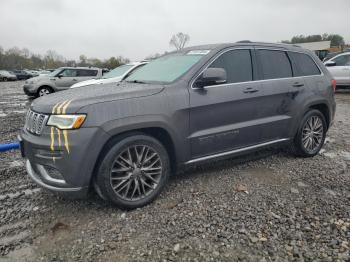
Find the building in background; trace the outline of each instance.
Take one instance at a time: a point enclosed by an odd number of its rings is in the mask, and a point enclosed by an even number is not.
[[[321,61],[327,56],[330,51],[331,45],[331,41],[320,41],[318,42],[299,43],[297,45],[303,48],[308,49],[315,52],[318,57],[319,57]]]

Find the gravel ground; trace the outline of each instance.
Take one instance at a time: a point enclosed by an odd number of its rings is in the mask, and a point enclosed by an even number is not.
[[[141,209],[125,212],[105,203],[92,193],[87,200],[65,200],[37,187],[27,176],[18,151],[0,153],[0,261],[154,261],[235,261],[239,260],[260,261],[310,260],[327,261],[350,261],[350,230],[350,92],[345,91],[336,93],[338,108],[335,122],[329,133],[326,144],[320,155],[310,159],[295,158],[287,149],[266,150],[252,155],[189,168],[171,179],[166,189],[154,203]],[[23,125],[24,111],[30,102],[23,94],[21,88],[22,82],[0,83],[0,143],[15,140],[19,128]]]

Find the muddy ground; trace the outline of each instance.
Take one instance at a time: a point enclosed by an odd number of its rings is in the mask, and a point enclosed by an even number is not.
[[[236,159],[221,161],[189,169],[172,178],[166,189],[156,201],[147,207],[129,212],[125,212],[105,203],[92,193],[87,200],[76,201],[63,199],[39,188],[27,176],[18,150],[0,154],[0,261],[149,261],[153,260],[229,261],[243,260],[256,261],[272,260],[277,261],[294,260],[349,261],[350,228],[350,92],[343,91],[336,94],[337,106],[336,120],[328,135],[327,142],[320,154],[310,159],[295,158],[288,149],[272,149]],[[15,141],[19,129],[23,124],[25,109],[30,103],[21,88],[23,82],[0,83],[0,143]]]

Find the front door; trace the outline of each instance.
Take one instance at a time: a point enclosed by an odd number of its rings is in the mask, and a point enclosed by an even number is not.
[[[55,82],[57,90],[65,89],[69,88],[69,87],[78,82],[77,70],[75,69],[64,69],[56,78]]]
[[[259,109],[259,102],[262,97],[260,82],[254,82],[252,49],[232,49],[224,52],[212,61],[208,67],[225,69],[227,74],[227,82],[223,84],[201,87],[196,87],[196,80],[189,90],[190,94],[190,132],[191,154],[193,159],[255,144],[260,142],[259,120],[256,116]],[[200,76],[196,79],[200,79],[201,75]]]

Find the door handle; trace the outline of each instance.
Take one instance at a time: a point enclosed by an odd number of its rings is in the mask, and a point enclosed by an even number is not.
[[[72,79],[72,81],[77,81],[77,79]]]
[[[293,85],[293,87],[301,87],[305,85],[303,83],[295,82]]]
[[[259,90],[254,88],[248,87],[250,88],[245,88],[247,89],[243,90],[243,93],[254,93],[259,91]]]

